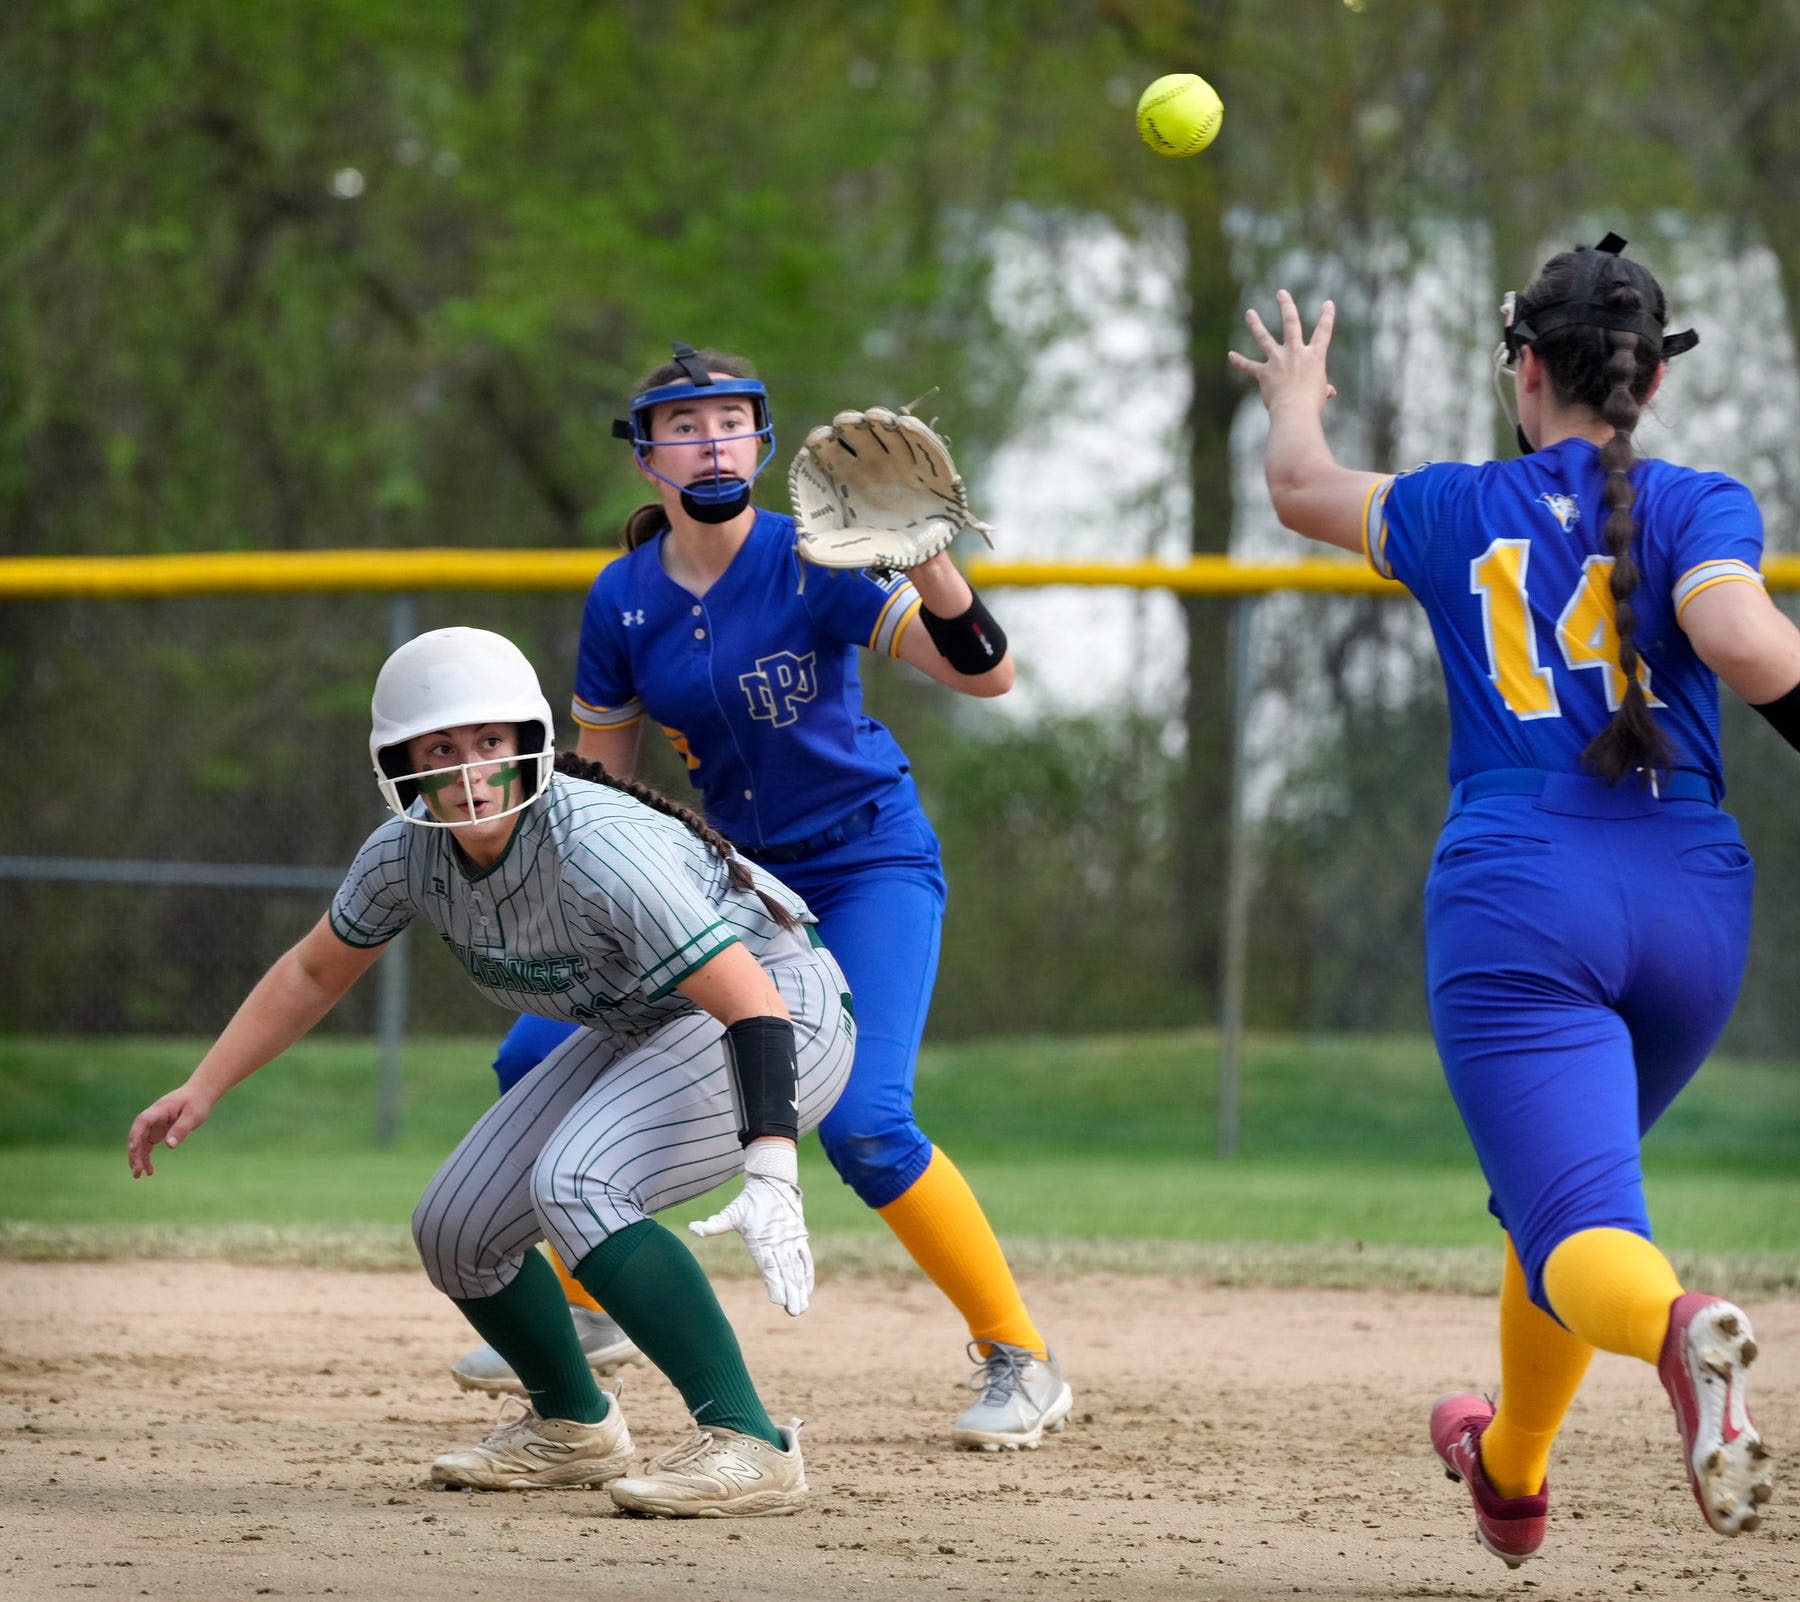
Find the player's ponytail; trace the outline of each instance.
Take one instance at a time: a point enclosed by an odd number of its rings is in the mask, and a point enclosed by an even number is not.
[[[1633,549],[1636,530],[1632,509],[1636,495],[1628,475],[1635,460],[1634,432],[1642,409],[1634,388],[1638,376],[1640,335],[1630,332],[1608,331],[1609,352],[1603,374],[1608,387],[1600,414],[1615,430],[1600,450],[1600,463],[1606,475],[1603,497],[1608,514],[1603,533],[1612,562],[1610,582],[1625,690],[1621,704],[1606,727],[1589,744],[1583,754],[1585,766],[1614,784],[1635,771],[1667,769],[1673,754],[1670,742],[1651,714],[1639,675],[1640,659],[1635,640],[1634,596],[1641,580]],[[1642,297],[1630,286],[1619,286],[1607,298],[1622,310],[1640,310]]]
[[[635,550],[669,526],[668,514],[659,502],[641,504],[627,518],[621,536],[622,548],[628,552]]]
[[[572,752],[558,754],[555,765],[559,773],[619,790],[653,810],[678,821],[707,846],[714,856],[725,864],[730,885],[739,892],[754,891],[773,921],[784,930],[794,930],[800,923],[786,907],[756,887],[748,866],[737,855],[729,840],[694,811],[683,806],[645,784],[613,775],[599,762],[587,760]]]
[[[1610,580],[1624,692],[1618,711],[1582,753],[1585,767],[1614,784],[1641,770],[1647,775],[1672,764],[1674,748],[1652,716],[1639,676],[1641,661],[1635,639],[1635,595],[1642,578],[1635,557],[1634,489],[1629,474],[1636,461],[1634,434],[1651,385],[1664,358],[1694,343],[1692,335],[1671,336],[1667,352],[1659,334],[1666,316],[1666,297],[1654,278],[1639,264],[1622,260],[1615,237],[1601,246],[1596,285],[1595,253],[1584,250],[1556,255],[1517,301],[1516,320],[1525,327],[1535,318],[1550,328],[1528,340],[1542,362],[1554,392],[1563,404],[1591,407],[1613,428],[1598,457],[1605,476],[1603,538],[1612,561]],[[1614,326],[1600,327],[1590,318],[1546,315],[1573,302],[1601,306]],[[1631,319],[1654,332],[1616,326]]]

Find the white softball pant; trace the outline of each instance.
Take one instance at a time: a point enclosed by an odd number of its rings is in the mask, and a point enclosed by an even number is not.
[[[486,1299],[510,1284],[526,1252],[545,1238],[571,1268],[609,1236],[664,1208],[698,1196],[741,1172],[743,1162],[722,1025],[704,1011],[683,1014],[624,1053],[606,1033],[581,1028],[507,1093],[477,1122],[430,1182],[413,1215],[413,1233],[427,1274],[436,1287],[457,1300]],[[813,948],[801,937],[784,941],[761,960],[791,1013],[796,1036],[799,1129],[806,1133],[824,1118],[849,1078],[856,1032],[842,999],[848,988],[829,951]]]

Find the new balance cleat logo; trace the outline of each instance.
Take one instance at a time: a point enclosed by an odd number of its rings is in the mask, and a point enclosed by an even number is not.
[[[738,1457],[720,1457],[714,1467],[714,1472],[731,1483],[741,1488],[766,1478],[761,1468]]]
[[[554,1462],[571,1456],[576,1450],[575,1445],[554,1441],[536,1440],[523,1443],[519,1449],[546,1462]]]

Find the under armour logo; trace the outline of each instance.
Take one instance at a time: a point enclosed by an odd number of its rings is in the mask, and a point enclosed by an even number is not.
[[[757,660],[754,671],[741,675],[738,682],[746,694],[751,717],[770,722],[776,727],[785,727],[797,720],[799,706],[814,699],[817,689],[814,651],[800,657],[791,652],[781,652]]]
[[[622,624],[627,627],[644,624],[645,618],[645,612],[641,609],[624,609],[621,614]]]

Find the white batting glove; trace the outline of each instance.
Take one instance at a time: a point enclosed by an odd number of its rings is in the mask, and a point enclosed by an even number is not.
[[[770,1301],[783,1306],[790,1316],[799,1316],[808,1306],[814,1283],[814,1269],[801,1202],[802,1193],[798,1184],[796,1147],[784,1140],[758,1140],[746,1148],[744,1189],[727,1207],[706,1220],[691,1222],[688,1227],[699,1237],[716,1236],[735,1229],[742,1234],[751,1258],[764,1278]]]

